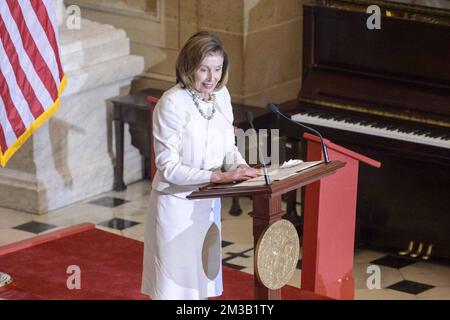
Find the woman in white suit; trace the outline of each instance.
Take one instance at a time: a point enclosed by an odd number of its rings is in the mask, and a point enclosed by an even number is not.
[[[221,245],[220,199],[189,200],[185,197],[200,186],[211,182],[218,183],[245,180],[261,175],[261,171],[248,167],[235,145],[232,105],[229,93],[225,86],[227,81],[229,65],[227,55],[220,40],[208,32],[199,32],[190,38],[180,52],[176,65],[177,85],[165,92],[156,106],[153,116],[153,130],[155,157],[157,171],[153,179],[149,210],[145,227],[145,234],[142,285],[142,292],[154,299],[204,299],[222,294]]]

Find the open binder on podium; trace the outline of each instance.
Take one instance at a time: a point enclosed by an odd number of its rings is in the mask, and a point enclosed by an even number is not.
[[[323,164],[323,161],[316,161],[304,162],[301,160],[289,160],[280,166],[274,165],[268,167],[268,174],[272,182],[279,182],[305,170],[312,168],[321,164]],[[263,176],[258,177],[243,181],[238,181],[233,183],[213,184],[208,184],[203,186],[198,189],[200,190],[220,189],[233,188],[250,187],[261,186],[266,186],[265,180]],[[259,168],[263,165],[259,164],[253,167],[255,168]]]
[[[272,166],[268,167],[268,174],[272,182],[279,181],[283,180],[292,176],[302,171],[314,167],[324,162],[322,161],[316,161],[304,162],[301,160],[289,160],[294,162],[290,165],[286,162],[280,166]],[[235,187],[239,186],[241,187],[246,186],[265,185],[265,180],[263,175],[259,177],[253,178],[230,186]]]

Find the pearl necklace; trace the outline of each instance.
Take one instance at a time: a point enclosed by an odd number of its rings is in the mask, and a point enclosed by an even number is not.
[[[216,112],[215,105],[216,98],[214,93],[213,93],[209,95],[209,99],[206,101],[204,100],[195,93],[196,92],[191,89],[187,90],[190,96],[192,97],[194,104],[201,115],[201,116],[207,120],[211,120],[214,116],[215,112]],[[209,104],[211,104],[212,108],[211,115],[207,116],[200,107],[199,102],[201,100]]]

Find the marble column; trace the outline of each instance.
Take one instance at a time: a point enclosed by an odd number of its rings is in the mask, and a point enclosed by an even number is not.
[[[59,29],[61,58],[67,78],[67,87],[63,94],[58,112],[31,137],[9,162],[7,168],[0,168],[0,206],[40,214],[62,207],[113,189],[113,167],[115,160],[114,140],[111,105],[107,99],[129,92],[131,81],[144,70],[144,62],[142,57],[130,54],[130,42],[125,31],[109,25],[82,19],[80,30],[69,30],[61,19]],[[124,173],[124,179],[127,184],[142,179],[142,161],[139,151],[131,145],[130,135],[126,129],[124,158],[126,163]],[[59,0],[59,17],[64,19],[64,2]]]

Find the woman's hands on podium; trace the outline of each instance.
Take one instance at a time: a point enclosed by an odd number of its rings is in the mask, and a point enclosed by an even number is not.
[[[262,169],[256,169],[252,168],[247,165],[239,165],[235,170],[224,172],[214,171],[211,177],[211,183],[227,183],[237,181],[242,181],[257,177],[263,175]]]

